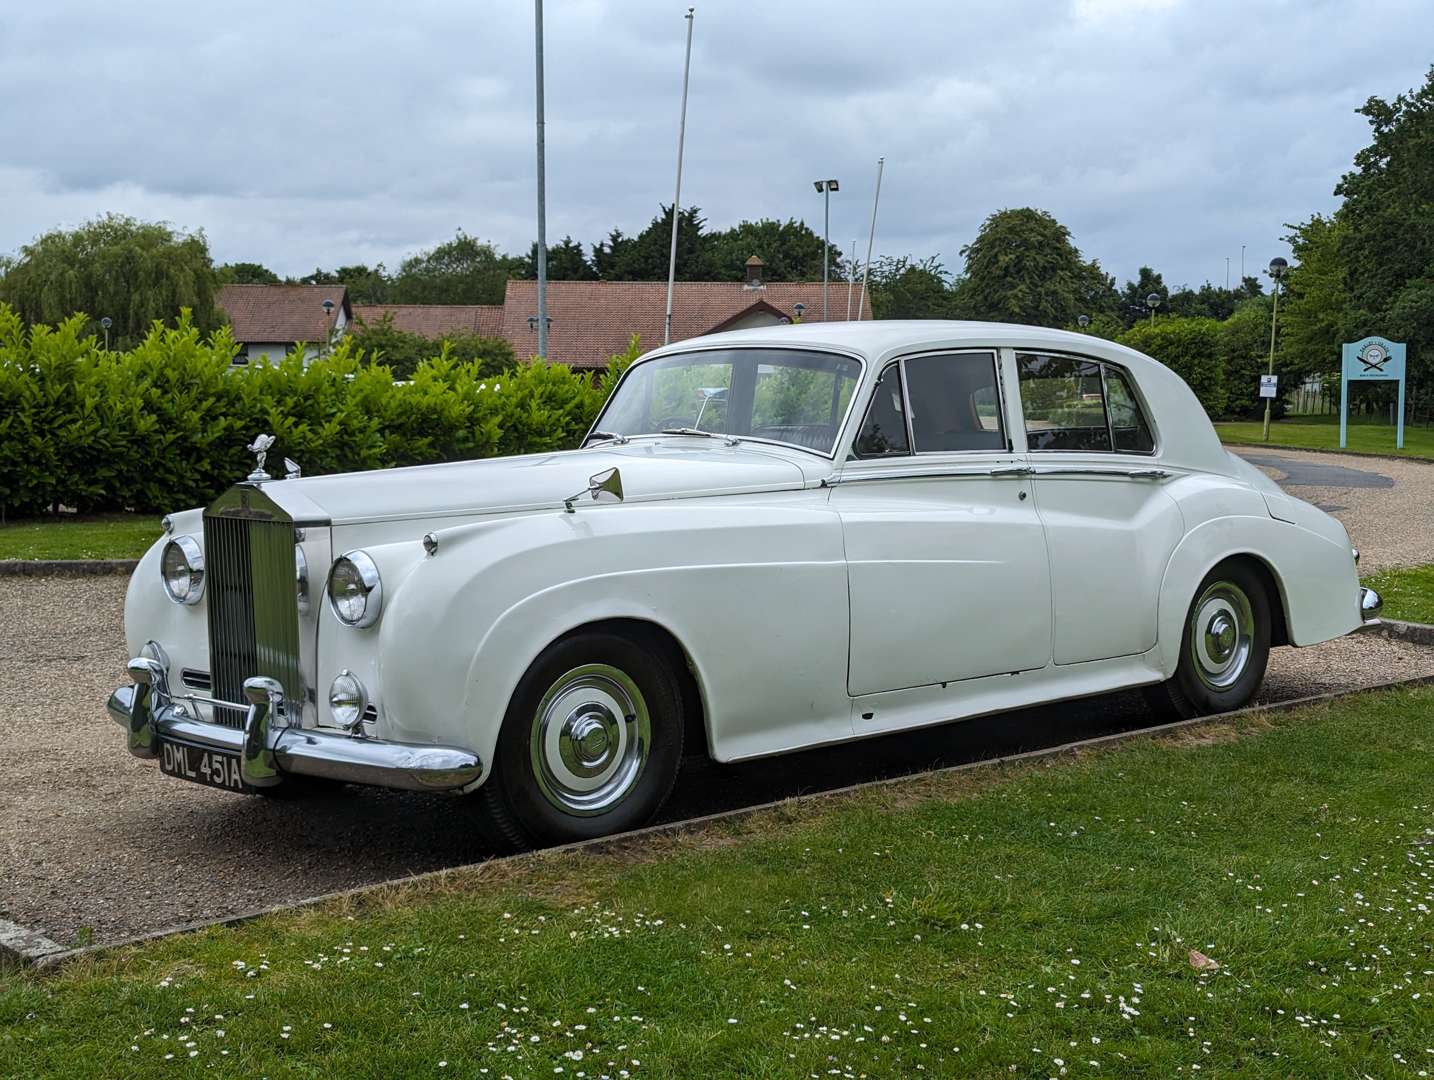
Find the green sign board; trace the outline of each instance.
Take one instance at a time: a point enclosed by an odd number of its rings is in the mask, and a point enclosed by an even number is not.
[[[1340,433],[1340,448],[1347,447],[1347,420],[1349,383],[1398,380],[1396,448],[1404,448],[1405,360],[1406,346],[1377,336],[1371,336],[1356,342],[1343,344],[1342,351]]]

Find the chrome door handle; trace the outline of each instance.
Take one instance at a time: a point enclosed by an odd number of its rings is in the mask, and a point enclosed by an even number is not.
[[[992,477],[1022,477],[1034,475],[1036,470],[1032,467],[1028,466],[1014,466],[994,469],[990,470],[989,475]]]
[[[1171,475],[1168,471],[1160,469],[1145,469],[1143,470],[1133,470],[1127,473],[1128,477],[1142,479],[1164,479]]]

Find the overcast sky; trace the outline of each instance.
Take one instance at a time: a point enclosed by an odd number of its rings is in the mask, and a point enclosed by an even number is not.
[[[1149,262],[1172,283],[1223,282],[1227,256],[1237,277],[1242,243],[1251,271],[1282,252],[1283,225],[1334,206],[1332,189],[1368,131],[1352,110],[1372,94],[1389,98],[1422,82],[1434,54],[1434,4],[1427,0],[932,0],[698,0],[683,195],[716,228],[754,217],[799,217],[821,230],[821,205],[810,181],[833,175],[832,241],[865,240],[878,155],[886,157],[876,252],[938,256],[952,270],[984,217],[1000,207],[1041,206],[1070,228],[1078,246],[1122,280]],[[41,232],[113,210],[206,232],[216,261],[255,261],[292,275],[353,262],[388,264],[463,230],[519,253],[535,238],[532,5],[523,0],[313,0],[223,5],[49,0],[8,6],[0,30],[0,252],[11,252]],[[547,0],[548,237],[598,241],[614,226],[636,233],[672,195],[686,3],[657,0]]]

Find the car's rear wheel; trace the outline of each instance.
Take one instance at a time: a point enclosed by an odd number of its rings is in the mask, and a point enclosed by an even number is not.
[[[515,692],[499,736],[493,774],[479,791],[497,834],[514,848],[571,842],[628,830],[648,823],[671,793],[681,761],[684,724],[681,689],[661,651],[633,638],[606,630],[576,633],[552,645],[528,669]]]
[[[1263,683],[1269,654],[1271,631],[1271,600],[1258,573],[1245,561],[1228,561],[1215,567],[1200,584],[1185,620],[1179,659],[1174,677],[1146,692],[1147,699],[1156,711],[1188,718],[1233,710],[1248,704]]]

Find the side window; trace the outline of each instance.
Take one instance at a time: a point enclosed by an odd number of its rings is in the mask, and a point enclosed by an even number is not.
[[[915,453],[960,451],[1005,450],[1008,444],[1002,429],[995,354],[990,352],[918,356],[904,361],[910,404]]]
[[[1029,449],[1034,451],[1051,450],[1109,451],[1113,448],[1105,411],[1100,365],[1096,362],[1063,357],[1028,354],[1017,354],[1023,412]]]
[[[878,379],[860,431],[855,441],[853,452],[859,459],[910,454],[910,447],[907,432],[900,366],[894,363],[885,368]]]
[[[1154,450],[1154,441],[1151,431],[1132,390],[1127,375],[1116,367],[1105,365],[1105,380],[1109,417],[1116,451],[1148,453]]]

